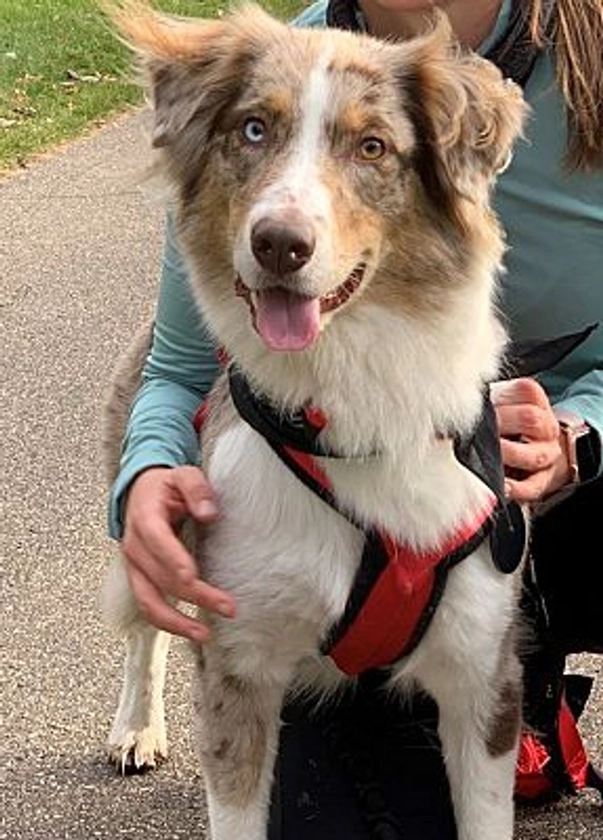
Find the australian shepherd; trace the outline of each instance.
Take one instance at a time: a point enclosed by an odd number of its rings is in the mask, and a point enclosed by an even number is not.
[[[213,840],[264,840],[282,703],[292,687],[313,686],[321,698],[369,668],[387,669],[389,691],[423,690],[439,706],[439,728],[460,840],[512,840],[514,771],[520,726],[521,672],[514,645],[518,578],[496,564],[488,537],[498,506],[496,494],[458,454],[482,417],[488,384],[497,378],[507,339],[497,316],[497,282],[506,245],[489,199],[497,174],[506,163],[526,115],[521,93],[488,62],[457,47],[442,16],[424,36],[400,43],[347,32],[291,28],[252,6],[206,22],[167,18],[139,2],[114,4],[111,17],[142,59],[154,115],[153,137],[196,301],[228,363],[208,400],[200,432],[203,466],[220,502],[218,524],[188,533],[203,578],[235,595],[236,618],[207,617],[212,637],[196,655],[195,709]],[[107,598],[127,639],[126,679],[108,746],[116,763],[151,764],[166,751],[162,697],[167,637],[144,623],[126,589],[124,574],[111,574]]]

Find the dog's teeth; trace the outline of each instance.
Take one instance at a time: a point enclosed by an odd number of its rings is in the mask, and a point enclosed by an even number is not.
[[[331,311],[339,307],[346,302],[361,284],[366,266],[363,262],[357,266],[349,275],[345,281],[335,290],[324,295],[321,299],[321,304],[324,311]]]

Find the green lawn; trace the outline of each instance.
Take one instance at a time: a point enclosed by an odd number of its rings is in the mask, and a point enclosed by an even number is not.
[[[109,30],[94,0],[0,0],[0,171],[6,171],[26,164],[33,156],[79,134],[90,126],[99,125],[108,117],[140,101],[141,92],[129,77],[130,55]],[[210,16],[229,5],[218,0],[156,0],[155,5],[166,11],[186,15]],[[288,17],[299,4],[296,0],[271,0],[262,4],[282,17]]]

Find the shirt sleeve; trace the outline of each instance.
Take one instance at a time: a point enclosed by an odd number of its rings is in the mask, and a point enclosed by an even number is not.
[[[219,369],[215,344],[200,314],[189,285],[187,269],[178,250],[173,223],[168,216],[166,236],[152,346],[143,371],[143,383],[133,402],[123,442],[119,473],[111,489],[109,500],[109,534],[115,539],[121,539],[123,532],[123,509],[128,489],[135,477],[143,471],[154,466],[171,467],[199,462],[198,439],[192,423],[194,414],[212,386]]]

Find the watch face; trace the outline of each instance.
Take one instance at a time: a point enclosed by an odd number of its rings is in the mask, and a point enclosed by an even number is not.
[[[595,478],[598,473],[600,464],[600,442],[598,434],[592,429],[588,428],[582,433],[575,437],[575,446],[576,462],[580,481],[587,481]]]
[[[570,483],[584,482],[596,477],[599,472],[601,449],[599,436],[596,431],[585,422],[583,418],[568,412],[560,410],[555,412],[557,417],[564,440],[568,464],[571,472]]]

